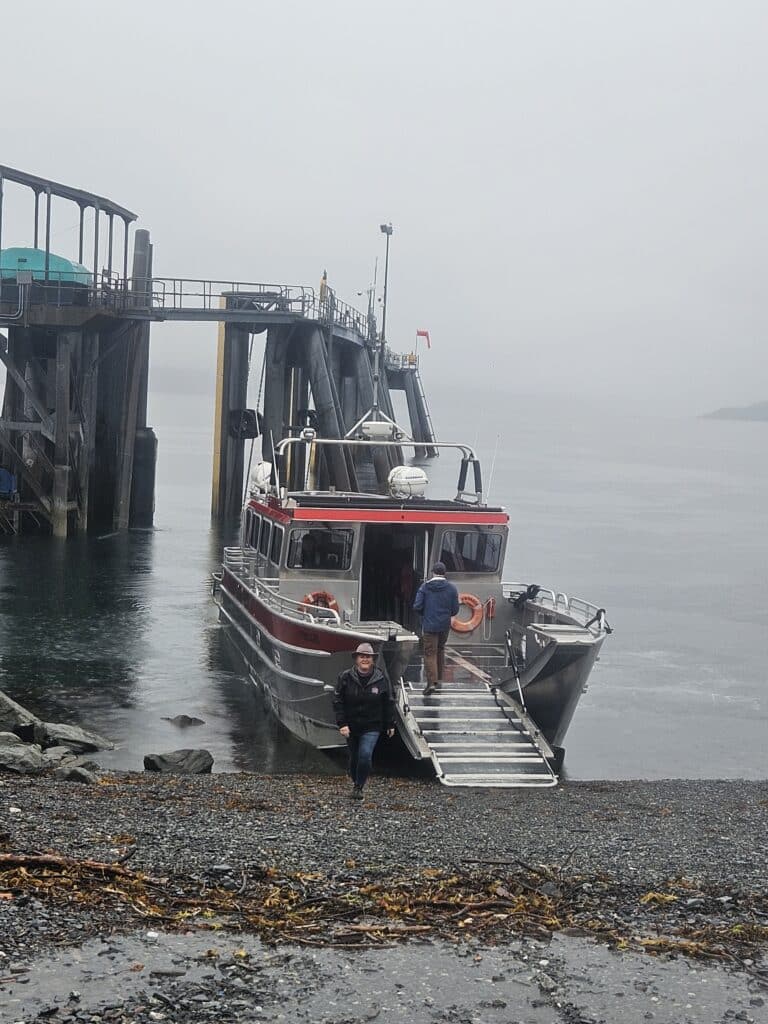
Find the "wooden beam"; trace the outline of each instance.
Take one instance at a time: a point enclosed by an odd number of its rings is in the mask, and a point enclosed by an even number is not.
[[[5,366],[8,373],[19,388],[28,399],[30,404],[41,419],[43,432],[52,440],[54,433],[53,420],[49,411],[29,385],[5,350],[0,345],[0,360]]]
[[[21,456],[14,448],[8,432],[0,425],[0,445],[17,465],[19,474],[35,494],[41,506],[41,511],[50,518],[51,500],[27,466]]]
[[[68,332],[57,335],[56,381],[55,436],[52,523],[54,537],[66,538],[68,530],[69,473],[70,467],[69,444],[70,392],[71,352],[73,338]]]

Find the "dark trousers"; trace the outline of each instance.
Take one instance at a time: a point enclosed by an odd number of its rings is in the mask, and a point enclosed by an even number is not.
[[[423,632],[423,652],[425,669],[428,685],[432,685],[444,678],[445,666],[444,652],[449,632],[448,628],[447,630],[437,633]]]
[[[363,788],[371,772],[373,752],[380,735],[380,730],[371,730],[356,734],[351,734],[347,739],[350,760],[349,767],[350,775],[354,785]]]

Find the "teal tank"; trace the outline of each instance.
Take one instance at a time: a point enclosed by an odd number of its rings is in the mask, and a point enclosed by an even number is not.
[[[34,248],[14,247],[0,250],[0,279],[16,279],[18,271],[32,271],[32,278],[36,281],[45,281],[45,250]],[[54,282],[65,282],[88,286],[92,284],[92,276],[86,266],[49,252],[49,281]]]

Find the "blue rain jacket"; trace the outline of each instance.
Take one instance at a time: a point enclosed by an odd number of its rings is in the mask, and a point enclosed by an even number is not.
[[[450,628],[451,618],[458,613],[459,607],[458,591],[455,585],[443,577],[435,577],[422,584],[418,591],[413,605],[414,609],[422,614],[422,628],[424,633],[440,633]]]

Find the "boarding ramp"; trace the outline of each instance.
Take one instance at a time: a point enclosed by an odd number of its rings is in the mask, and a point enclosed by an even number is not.
[[[403,737],[414,755],[432,761],[438,779],[443,785],[455,787],[505,788],[552,787],[558,782],[548,760],[553,753],[533,722],[517,704],[496,688],[485,674],[460,656],[447,672],[452,678],[439,684],[435,692],[426,697],[422,692],[424,684],[420,657],[410,664],[405,678],[401,680],[398,697]]]

